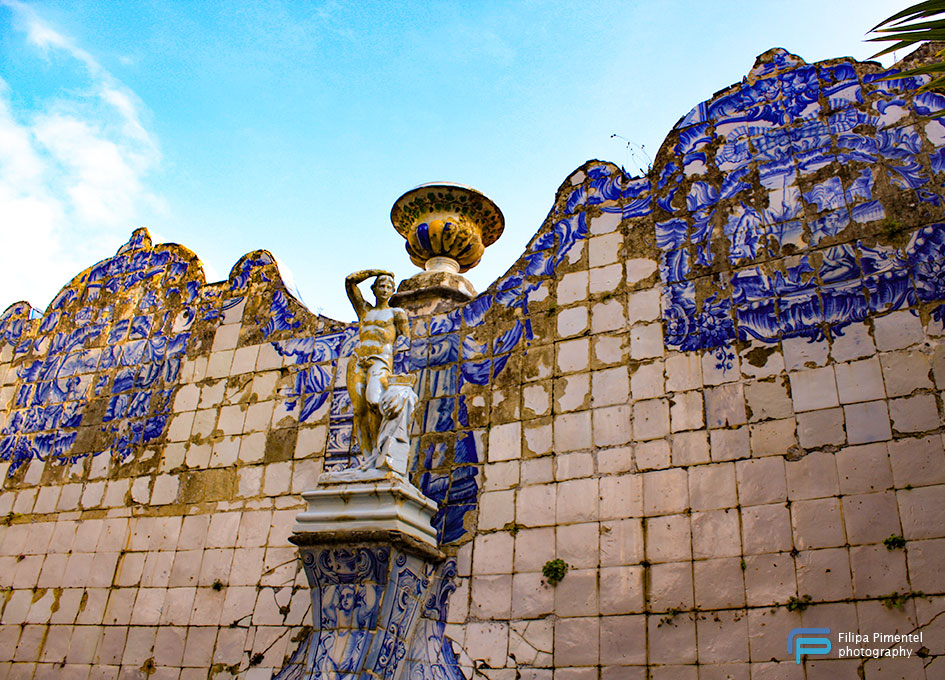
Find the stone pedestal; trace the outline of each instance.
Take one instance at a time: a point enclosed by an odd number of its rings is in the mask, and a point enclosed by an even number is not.
[[[435,531],[429,523],[437,506],[409,483],[395,475],[351,471],[324,475],[317,488],[303,493],[309,508],[297,516],[291,540],[297,545],[312,593],[314,631],[296,661],[299,678],[377,678],[395,680],[402,675],[422,613],[440,585],[433,572],[444,557],[437,547]]]
[[[424,271],[402,281],[397,291],[391,298],[391,304],[403,308],[416,315],[425,315],[447,311],[476,297],[476,292],[471,283],[461,274],[445,271]]]
[[[368,476],[364,473],[324,473],[317,488],[301,494],[308,503],[308,509],[297,516],[292,533],[298,537],[309,536],[323,538],[329,535],[359,536],[366,532],[395,532],[423,543],[433,551],[437,550],[436,533],[430,523],[437,509],[437,505],[409,483],[393,474]]]

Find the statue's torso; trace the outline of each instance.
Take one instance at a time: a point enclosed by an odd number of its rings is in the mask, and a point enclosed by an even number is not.
[[[393,357],[393,345],[397,335],[397,330],[395,322],[395,308],[369,309],[361,319],[359,333],[359,343],[354,352],[360,357],[376,356],[387,357]]]

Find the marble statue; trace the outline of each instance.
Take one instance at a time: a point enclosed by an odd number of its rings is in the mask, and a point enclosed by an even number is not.
[[[389,306],[389,300],[395,290],[393,273],[384,270],[370,269],[353,273],[346,277],[346,292],[357,314],[359,322],[359,339],[347,366],[346,383],[349,396],[353,406],[353,431],[364,457],[359,471],[391,471],[401,476],[406,476],[409,450],[409,428],[417,396],[412,388],[414,377],[393,374],[394,345],[399,337],[409,337],[409,324],[406,312],[402,309]],[[373,306],[365,301],[357,285],[373,276],[374,280],[371,288],[376,299]]]

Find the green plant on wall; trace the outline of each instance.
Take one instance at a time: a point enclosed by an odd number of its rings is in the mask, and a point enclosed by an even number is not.
[[[874,58],[929,41],[945,41],[945,11],[945,0],[928,0],[911,6],[882,21],[871,30],[879,35],[869,39],[873,42],[891,42],[894,43],[872,56]],[[904,71],[893,77],[930,75],[933,79],[923,86],[920,91],[934,90],[945,91],[945,49],[936,52],[936,62]]]
[[[911,596],[908,594],[893,593],[879,599],[887,609],[897,609],[902,610]]]
[[[893,534],[886,538],[883,542],[888,550],[904,549],[906,544],[905,539],[900,535]]]
[[[552,586],[557,585],[565,576],[571,565],[559,558],[547,561],[543,566],[542,571],[543,575]]]
[[[804,611],[809,607],[812,600],[812,596],[808,594],[805,594],[800,597],[792,596],[789,600],[786,606],[789,611]]]

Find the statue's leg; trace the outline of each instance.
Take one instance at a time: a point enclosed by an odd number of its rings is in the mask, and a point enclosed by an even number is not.
[[[386,388],[387,378],[389,374],[389,368],[382,360],[372,359],[369,365],[365,370],[364,415],[363,422],[364,440],[362,444],[362,451],[365,455],[371,454],[372,460],[376,459],[377,440],[382,421],[382,416],[379,409],[380,401]]]
[[[377,409],[382,398],[387,385],[387,380],[390,374],[390,368],[382,361],[376,358],[371,361],[370,366],[367,371],[367,378],[365,392],[365,398],[367,402],[372,408]]]
[[[364,396],[365,385],[367,381],[367,370],[360,362],[356,355],[349,358],[346,374],[346,385],[353,412],[353,434],[363,454],[368,455],[371,450],[366,429],[370,427],[367,416],[369,411],[368,405]]]
[[[364,420],[365,424],[364,431],[365,445],[370,448],[362,449],[366,461],[370,458],[372,467],[376,467],[377,451],[377,438],[380,425],[380,416],[376,409],[369,407],[366,411]]]
[[[373,454],[376,443],[376,435],[374,429],[374,420],[372,411],[365,403],[358,419],[356,419],[355,424],[359,448],[365,461],[373,460]]]

